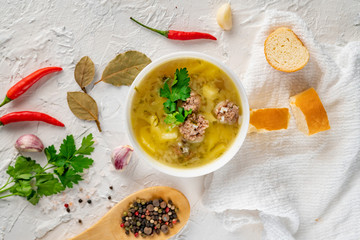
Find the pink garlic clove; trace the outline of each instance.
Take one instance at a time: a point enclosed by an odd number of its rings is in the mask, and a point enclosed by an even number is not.
[[[25,134],[27,135],[23,135],[18,138],[15,144],[15,148],[19,151],[26,152],[42,152],[44,148],[44,146],[41,140],[36,136],[32,134]]]
[[[128,145],[123,145],[125,146],[120,146],[115,148],[112,153],[111,158],[113,164],[116,170],[123,170],[128,164],[131,158],[132,152],[133,152],[133,148],[132,147]]]

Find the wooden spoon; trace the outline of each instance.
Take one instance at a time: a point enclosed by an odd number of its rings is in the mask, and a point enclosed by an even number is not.
[[[70,240],[98,240],[102,239],[111,240],[122,240],[126,239],[133,240],[139,240],[141,237],[136,238],[133,233],[126,235],[124,228],[119,227],[122,221],[123,212],[128,210],[130,204],[138,198],[146,200],[152,200],[157,198],[161,198],[167,201],[171,199],[174,205],[179,208],[177,215],[180,222],[173,225],[173,228],[169,228],[168,234],[161,233],[160,235],[154,234],[153,236],[149,236],[145,239],[156,239],[158,240],[167,239],[174,235],[181,230],[188,220],[190,215],[190,206],[188,200],[182,193],[175,189],[164,186],[155,186],[157,187],[152,187],[141,190],[130,195],[117,204],[104,216],[95,224],[84,232],[73,238]]]

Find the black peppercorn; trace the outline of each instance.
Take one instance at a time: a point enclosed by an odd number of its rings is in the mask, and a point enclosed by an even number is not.
[[[108,187],[111,189],[109,190],[113,190],[113,186]]]
[[[111,200],[111,196],[108,196],[108,200]]]
[[[69,214],[70,212],[70,208],[66,208],[66,210]]]
[[[78,223],[82,224],[82,220],[80,219],[79,218]]]
[[[166,225],[162,225],[161,227],[161,231],[165,234],[167,234],[169,230],[168,226]]]
[[[92,202],[89,198],[87,201],[88,204],[91,204]]]
[[[84,201],[81,199],[79,199],[78,202],[81,203]]]

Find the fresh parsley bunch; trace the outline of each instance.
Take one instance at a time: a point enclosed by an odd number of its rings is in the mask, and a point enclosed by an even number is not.
[[[167,115],[164,121],[168,124],[179,124],[183,123],[188,115],[192,113],[192,109],[186,110],[182,107],[178,107],[178,100],[185,101],[190,97],[191,88],[189,86],[190,76],[189,78],[188,72],[186,68],[176,69],[174,79],[170,87],[168,83],[171,79],[169,78],[165,79],[164,87],[160,89],[160,96],[168,99],[163,103],[164,107],[164,110]]]
[[[93,160],[84,156],[86,155],[90,155],[94,149],[93,145],[94,143],[92,133],[82,139],[81,147],[77,150],[73,135],[68,135],[63,141],[58,154],[53,144],[44,150],[48,163],[43,167],[34,160],[28,157],[20,156],[17,158],[14,166],[9,166],[7,172],[9,177],[4,186],[0,187],[0,195],[8,191],[12,194],[0,196],[0,199],[16,195],[24,197],[35,206],[37,204],[41,197],[56,194],[66,189],[66,187],[71,188],[80,181],[83,180],[80,174],[83,170],[88,168],[93,164]],[[13,184],[9,188],[9,184]]]

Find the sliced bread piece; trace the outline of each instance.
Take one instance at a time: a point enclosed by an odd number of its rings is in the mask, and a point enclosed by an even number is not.
[[[274,68],[281,71],[286,72],[294,72],[299,70],[303,68],[307,63],[309,59],[309,53],[307,49],[296,35],[290,28],[280,27],[270,34],[265,41],[264,48],[265,56],[269,64]]]
[[[321,101],[317,93],[314,88],[311,88],[294,96],[290,97],[290,105],[297,124],[298,129],[308,135],[312,135],[316,133],[330,129],[330,127],[327,114]]]
[[[290,117],[289,109],[287,108],[267,108],[263,109],[252,109],[250,112],[250,122],[248,132],[255,132],[262,133],[276,130],[287,129]]]

